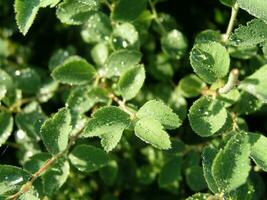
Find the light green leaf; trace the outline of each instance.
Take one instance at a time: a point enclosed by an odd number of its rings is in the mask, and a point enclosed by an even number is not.
[[[190,54],[190,62],[196,74],[202,78],[202,79],[208,83],[212,83],[219,79],[223,78],[224,77],[228,74],[230,62],[229,54],[224,46],[217,42],[207,42],[203,43],[197,43],[193,48]]]
[[[124,71],[137,64],[141,61],[141,56],[142,56],[140,52],[132,50],[120,50],[112,53],[108,58],[105,64],[106,70],[106,76],[109,77],[116,76],[120,76]]]
[[[109,49],[107,44],[103,42],[97,44],[92,48],[91,52],[91,56],[93,60],[97,65],[102,67],[106,61],[108,57],[109,53]]]
[[[48,7],[46,6],[54,7],[62,0],[40,0],[41,6],[42,7]]]
[[[266,76],[267,78],[267,65],[265,65],[260,68],[254,73],[246,78],[240,83],[239,88],[243,89],[244,90],[258,98],[258,99],[264,101],[266,104],[267,102],[267,92],[266,88],[267,82]]]
[[[18,199],[19,200],[40,200],[38,196],[39,194],[32,188],[28,191],[23,193]]]
[[[105,13],[101,12],[93,12],[88,18],[88,19],[84,25],[82,31],[81,30],[81,35],[84,41],[88,43],[94,43],[101,42],[104,40],[108,40],[110,35],[112,31],[112,28],[111,23],[109,18]]]
[[[176,59],[180,59],[186,52],[187,51],[188,43],[186,38],[181,32],[176,29],[173,29],[173,30],[165,34],[161,39],[161,45],[163,52],[170,56],[171,57]]]
[[[0,101],[5,97],[7,90],[5,86],[4,85],[0,85]],[[1,106],[1,101],[0,104]]]
[[[0,115],[0,147],[4,144],[11,134],[13,129],[13,118],[11,114],[12,113],[5,112],[1,112]]]
[[[79,85],[84,84],[91,82],[96,74],[95,68],[84,59],[80,57],[76,56],[72,56],[65,60],[65,62],[61,65],[60,65],[53,70],[52,75],[53,78],[63,83]]]
[[[267,171],[267,153],[266,155],[267,149],[267,138],[264,136],[260,134],[253,133],[249,133],[249,137],[251,146],[251,151],[250,156],[259,167],[265,171]]]
[[[163,126],[161,125],[159,121],[153,118],[141,118],[135,125],[135,129],[134,127],[135,133],[135,135],[145,142],[150,144],[155,147],[159,149],[170,149],[171,147],[171,142],[168,133],[163,130]]]
[[[40,0],[30,0],[32,1],[26,0],[15,0],[15,5],[14,5],[16,16],[16,21],[20,31],[23,35],[26,35],[34,20],[37,14],[40,7]]]
[[[41,79],[39,75],[34,69],[30,68],[26,68],[21,70],[16,70],[14,73],[14,80],[17,87],[23,91],[21,92],[32,94],[32,93],[36,93],[39,89],[41,85]]]
[[[9,195],[16,193],[22,186],[24,184],[28,181],[31,176],[32,175],[22,169],[14,166],[4,165],[0,165],[0,197],[6,197]]]
[[[181,177],[182,160],[180,156],[176,156],[172,158],[167,162],[165,163],[159,174],[159,185],[162,187],[167,186],[177,181],[181,180],[182,176]]]
[[[121,24],[117,24],[114,29],[112,35],[112,44],[115,49],[139,49],[140,44],[139,41],[139,35],[136,29],[132,24],[128,23],[123,23]]]
[[[246,182],[249,174],[250,168],[250,162],[249,158],[250,152],[250,147],[248,135],[245,132],[236,133],[227,143],[223,150],[220,150],[216,156],[213,161],[212,168],[212,174],[217,184],[219,191],[224,192],[229,192],[237,188]]]
[[[218,31],[212,30],[210,29],[206,29],[208,30],[205,30],[201,32],[197,35],[195,39],[195,43],[211,42],[212,41],[216,42],[220,42],[222,38],[221,35],[222,34]]]
[[[206,84],[198,77],[194,74],[190,74],[182,78],[179,83],[178,88],[179,92],[181,92],[181,95],[188,98],[195,97],[199,96],[201,93],[204,87],[206,87]]]
[[[114,20],[121,21],[132,21],[136,19],[146,8],[146,5],[148,0],[130,0],[132,1],[126,0],[117,0],[116,3],[112,13],[112,17]]]
[[[88,18],[92,12],[98,10],[98,9],[100,5],[99,0],[64,0],[63,2],[58,5],[56,12],[57,17],[59,18],[61,22],[66,24],[73,25],[79,25],[85,22]]]
[[[119,142],[123,132],[130,124],[130,116],[119,108],[112,106],[108,106],[97,110],[98,111],[94,113],[93,117],[88,123],[83,133],[84,138],[85,137],[93,137],[95,136],[101,138],[101,143],[104,148],[107,152],[112,150],[118,143]]]
[[[136,114],[136,116],[140,119],[146,118],[150,117],[155,119],[155,120],[159,121],[162,126],[167,129],[174,129],[178,128],[181,124],[181,121],[178,115],[174,113],[172,109],[166,105],[161,101],[153,100],[146,102],[141,108],[140,108]]]
[[[267,6],[267,1],[265,0],[237,0],[239,7],[245,10],[252,15],[256,17],[261,19],[267,23],[267,14],[266,10]]]
[[[69,134],[70,133],[72,128],[70,124],[71,122],[71,116],[69,110],[66,108],[62,108],[53,116],[45,121],[41,128],[40,135],[41,133],[42,139],[48,151],[53,154],[56,154],[65,150],[67,146],[68,142]]]
[[[73,165],[79,170],[83,172],[88,173],[95,171],[107,165],[109,159],[107,154],[102,150],[93,146],[89,145],[79,145],[75,147],[71,153],[70,152],[69,158],[72,164]]]
[[[241,25],[236,29],[235,29],[234,33],[230,36],[230,40],[232,44],[236,46],[247,47],[251,47],[263,42],[267,40],[267,24],[261,20],[259,19],[254,19],[250,21],[249,21],[246,26]],[[250,36],[253,35],[253,37]]]
[[[189,111],[188,117],[192,128],[197,134],[203,137],[207,137],[212,135],[217,132],[220,128],[222,128],[227,118],[227,112],[222,102],[218,100],[210,98],[211,97],[201,97],[201,98],[194,102]]]
[[[132,68],[124,72],[120,78],[118,84],[119,89],[122,96],[124,100],[129,100],[135,97],[140,90],[145,80],[145,71],[144,66],[140,65],[137,66]]]
[[[207,185],[204,178],[202,167],[195,165],[196,166],[191,166],[188,168],[187,168],[185,173],[186,175],[186,180],[187,184],[193,192],[194,191],[199,191],[203,190],[207,188]]]
[[[216,183],[213,177],[212,172],[212,164],[215,157],[218,152],[215,148],[207,147],[203,150],[202,157],[202,159],[203,173],[207,184],[209,188],[214,194],[219,193],[219,191]]]

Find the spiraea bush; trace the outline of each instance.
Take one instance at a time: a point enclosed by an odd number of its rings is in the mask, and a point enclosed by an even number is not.
[[[0,0],[0,192],[0,199],[18,200],[68,200],[88,200],[92,199],[111,200],[127,199],[132,200],[151,199],[156,200],[180,199],[197,200],[258,200],[265,199],[267,160],[267,119],[267,0],[216,0],[212,1],[136,0],[20,0],[10,1]]]

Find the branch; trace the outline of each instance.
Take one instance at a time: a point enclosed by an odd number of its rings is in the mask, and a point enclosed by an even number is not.
[[[230,72],[229,77],[227,83],[221,88],[218,90],[219,94],[224,94],[230,92],[238,83],[238,79],[239,73],[238,69],[234,69]]]

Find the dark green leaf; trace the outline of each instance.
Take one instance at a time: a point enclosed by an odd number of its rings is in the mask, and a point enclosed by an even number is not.
[[[14,166],[4,165],[0,165],[0,198],[3,197],[7,197],[7,196],[15,193],[19,191],[23,184],[24,184],[28,181],[31,176],[29,173],[20,168]]]
[[[54,79],[67,84],[73,84],[78,85],[85,84],[91,82],[96,74],[95,68],[84,59],[77,56],[72,56],[65,60],[63,64],[58,66],[53,70],[52,75]]]
[[[93,146],[87,145],[79,145],[75,147],[71,153],[70,152],[69,158],[72,164],[73,165],[79,170],[83,172],[89,173],[95,171],[108,164],[108,159],[109,161],[108,155],[102,150]]]
[[[223,150],[220,150],[216,156],[213,161],[212,168],[212,174],[220,192],[229,192],[237,188],[246,182],[249,174],[250,168],[250,162],[249,158],[250,152],[250,148],[249,139],[247,134],[243,132],[237,133],[237,131],[233,137],[229,140]]]
[[[53,154],[56,154],[65,150],[67,146],[68,142],[69,135],[72,128],[70,124],[71,122],[71,118],[69,110],[65,108],[63,108],[58,111],[55,115],[45,121],[41,128],[40,135],[41,133],[42,139],[48,151]]]
[[[98,10],[99,6],[99,0],[78,0],[80,1],[74,0],[64,0],[63,2],[58,5],[56,12],[57,17],[59,18],[61,22],[66,24],[73,25],[79,25],[86,21],[92,12]]]
[[[135,97],[143,85],[143,84],[145,80],[145,71],[144,66],[140,65],[142,66],[137,66],[132,68],[124,72],[121,76],[118,83],[119,89],[122,96],[124,100],[129,100]]]
[[[146,8],[146,5],[148,0],[130,0],[132,1],[124,0],[118,0],[115,5],[114,9],[112,13],[112,17],[114,20],[123,21],[132,21],[136,19]]]
[[[201,167],[197,165],[193,166],[190,166],[190,167],[186,169],[186,181],[188,185],[192,191],[199,191],[203,190],[207,188],[207,185],[204,178],[203,173],[202,167]]]
[[[109,77],[115,76],[119,76],[126,70],[135,65],[139,63],[141,59],[141,53],[137,51],[129,50],[120,50],[112,53],[108,58],[105,65],[106,69],[106,76]]]
[[[201,97],[201,98],[194,102],[189,111],[188,117],[192,128],[196,133],[203,137],[207,137],[212,135],[216,132],[221,128],[222,128],[226,121],[227,117],[227,112],[222,102],[218,101],[220,100],[213,99],[209,97]]]
[[[130,116],[119,108],[112,106],[108,106],[110,107],[104,107],[100,109],[99,109],[94,113],[93,117],[88,123],[83,133],[84,138],[85,137],[92,137],[96,136],[100,138],[101,138],[101,143],[104,148],[107,152],[112,150],[117,145],[121,138],[123,132],[130,124]]]
[[[219,79],[220,79],[226,76],[229,70],[230,60],[229,55],[225,47],[220,44],[221,43],[215,42],[207,42],[203,43],[197,43],[193,48],[190,54],[190,62],[196,74],[202,78],[202,79],[208,83],[212,83]]]

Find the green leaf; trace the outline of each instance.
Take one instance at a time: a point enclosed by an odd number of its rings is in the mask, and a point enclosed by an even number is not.
[[[14,4],[16,16],[16,21],[20,31],[23,35],[26,35],[34,20],[37,14],[40,7],[40,0],[30,0],[32,1],[24,0],[15,0],[15,6]]]
[[[212,164],[215,157],[218,152],[215,148],[207,147],[203,150],[202,156],[202,160],[203,172],[204,177],[209,188],[214,194],[219,193],[219,191],[216,182],[213,177],[212,172]]]
[[[155,147],[159,149],[170,149],[171,147],[171,142],[168,133],[163,130],[163,126],[161,125],[159,121],[153,118],[143,118],[136,122],[134,130],[135,131],[135,135],[145,142],[150,144]]]
[[[266,76],[267,78],[267,65],[264,65],[254,73],[246,78],[240,83],[239,88],[243,89],[244,90],[253,95],[264,102],[267,103],[267,92],[266,88],[267,82]]]
[[[199,191],[203,190],[207,188],[207,185],[204,178],[202,167],[195,165],[196,166],[191,166],[188,168],[187,168],[185,173],[186,175],[186,180],[187,184],[193,192],[194,191]]]
[[[263,20],[258,19],[254,19],[250,21],[249,21],[246,26],[241,25],[236,29],[235,29],[234,33],[230,36],[230,40],[232,44],[236,46],[247,47],[255,46],[258,44],[263,42],[267,40],[267,24],[262,21]],[[250,36],[253,35],[253,37]]]
[[[102,67],[106,61],[108,57],[109,53],[108,45],[106,43],[102,42],[97,44],[92,48],[91,52],[91,56],[93,60],[97,65]]]
[[[187,50],[188,44],[186,37],[179,31],[177,29],[173,29],[173,30],[169,32],[161,38],[161,45],[163,52],[170,56],[171,57],[177,59],[179,59],[185,54]]]
[[[20,168],[14,166],[4,165],[0,165],[0,198],[2,197],[6,197],[19,191],[23,184],[24,184],[28,181],[31,176],[29,173]]]
[[[17,114],[15,120],[18,127],[22,130],[27,133],[27,135],[37,140],[39,140],[39,135],[41,126],[46,119],[47,118],[45,114],[42,111],[39,104],[35,102],[32,102],[32,103],[26,106],[22,111]]]
[[[267,14],[266,10],[267,6],[267,1],[263,0],[237,0],[239,7],[245,10],[252,15],[256,17],[261,19],[267,23]]]
[[[146,102],[141,108],[140,108],[136,114],[136,116],[140,119],[149,118],[149,117],[153,118],[158,121],[159,121],[162,126],[167,129],[174,129],[178,128],[181,124],[181,121],[177,114],[175,114],[171,108],[166,105],[161,101],[153,100]]]
[[[64,158],[60,158],[53,164],[51,166],[45,173],[45,174],[42,175],[43,185],[44,192],[48,195],[55,194],[66,181],[69,175],[70,171],[70,167],[68,161]]]
[[[39,195],[36,191],[31,188],[30,190],[24,193],[22,193],[22,195],[17,199],[20,200],[40,200],[38,196]]]
[[[180,156],[176,156],[172,158],[167,162],[166,162],[160,172],[159,177],[159,185],[162,187],[169,185],[177,181],[181,180],[182,177],[181,174],[182,160]]]
[[[156,177],[157,173],[157,172],[156,168],[151,165],[144,165],[140,166],[137,170],[137,174],[138,182],[142,184],[143,185],[148,185],[152,184]]]
[[[120,92],[124,100],[129,100],[135,97],[138,93],[143,85],[143,84],[145,80],[145,71],[144,66],[140,65],[137,66],[125,71],[121,76],[119,80],[118,85]]]
[[[0,112],[0,147],[4,144],[11,134],[13,129],[13,118],[11,114],[12,113],[4,112]]]
[[[106,76],[110,78],[110,77],[115,76],[120,76],[124,71],[137,64],[141,61],[141,56],[142,56],[140,52],[132,50],[120,50],[112,53],[108,58],[105,64],[106,70]]]
[[[108,107],[103,107],[95,112],[92,119],[90,120],[89,121],[83,133],[84,138],[85,137],[93,137],[95,136],[101,138],[101,143],[104,148],[107,152],[112,150],[119,142],[121,138],[123,132],[130,124],[130,116],[119,108],[112,106],[106,106]]]
[[[117,0],[116,3],[112,13],[112,17],[114,20],[121,21],[132,21],[136,19],[146,8],[146,5],[148,0],[130,0],[132,1],[126,0]]]
[[[26,68],[21,70],[16,70],[14,73],[14,80],[16,84],[17,87],[23,91],[21,92],[32,94],[32,93],[36,93],[39,89],[41,85],[41,79],[39,75],[34,69],[30,68]]]
[[[222,38],[220,32],[218,31],[207,29],[209,30],[205,30],[201,32],[197,35],[195,39],[195,43],[211,42],[212,41],[216,42],[220,42]]]
[[[201,97],[201,98],[194,102],[189,111],[188,117],[189,119],[190,124],[193,130],[199,135],[203,137],[207,137],[212,135],[217,132],[220,128],[222,128],[227,118],[227,112],[222,102],[218,100],[210,98],[211,97]]]
[[[101,42],[104,40],[108,40],[110,35],[112,31],[112,28],[111,23],[109,18],[105,13],[101,12],[93,12],[88,18],[88,19],[84,25],[82,31],[81,30],[81,35],[84,41],[88,43],[94,43]]]
[[[112,44],[115,49],[139,49],[140,44],[139,41],[139,35],[134,25],[133,25],[129,23],[123,23],[121,24],[117,24],[114,29],[112,35]]]
[[[250,162],[249,158],[250,152],[250,147],[248,135],[245,132],[235,133],[235,134],[227,143],[223,150],[220,150],[214,159],[212,166],[212,174],[217,184],[219,191],[224,192],[229,192],[237,188],[246,182],[249,174],[250,168]]]
[[[98,0],[78,0],[80,1],[74,0],[64,0],[63,2],[58,5],[56,12],[57,17],[59,18],[61,22],[66,24],[73,25],[79,25],[85,22],[88,18],[92,12],[98,10],[100,5],[100,1]]]
[[[95,68],[84,59],[80,57],[76,56],[72,56],[65,60],[63,64],[58,66],[53,70],[52,75],[53,78],[63,83],[79,85],[84,84],[91,82],[96,74]]]
[[[5,86],[4,85],[0,85],[0,102],[5,96],[7,91]],[[1,101],[0,104],[1,106]]]
[[[71,122],[71,118],[69,110],[66,108],[62,108],[53,116],[45,121],[41,128],[40,135],[41,133],[42,139],[48,151],[53,154],[56,154],[65,150],[67,146],[69,134],[72,128],[70,124]]]
[[[207,42],[203,43],[197,43],[193,48],[190,54],[190,62],[196,74],[201,77],[204,81],[208,83],[212,83],[219,79],[223,78],[224,77],[228,74],[230,62],[229,54],[227,52],[226,48],[219,43],[217,42]]]
[[[181,92],[181,95],[188,98],[196,97],[200,95],[204,87],[205,89],[206,85],[199,77],[198,78],[195,74],[191,74],[182,78],[179,83],[178,88],[179,92]]]
[[[87,173],[93,172],[107,165],[109,158],[107,154],[102,150],[93,146],[87,145],[79,145],[75,147],[71,153],[70,152],[69,158],[71,162],[79,171]]]
[[[267,138],[264,136],[260,134],[253,133],[249,133],[249,137],[251,145],[251,151],[250,156],[254,161],[262,170],[267,171],[267,153],[266,155],[267,149]]]

